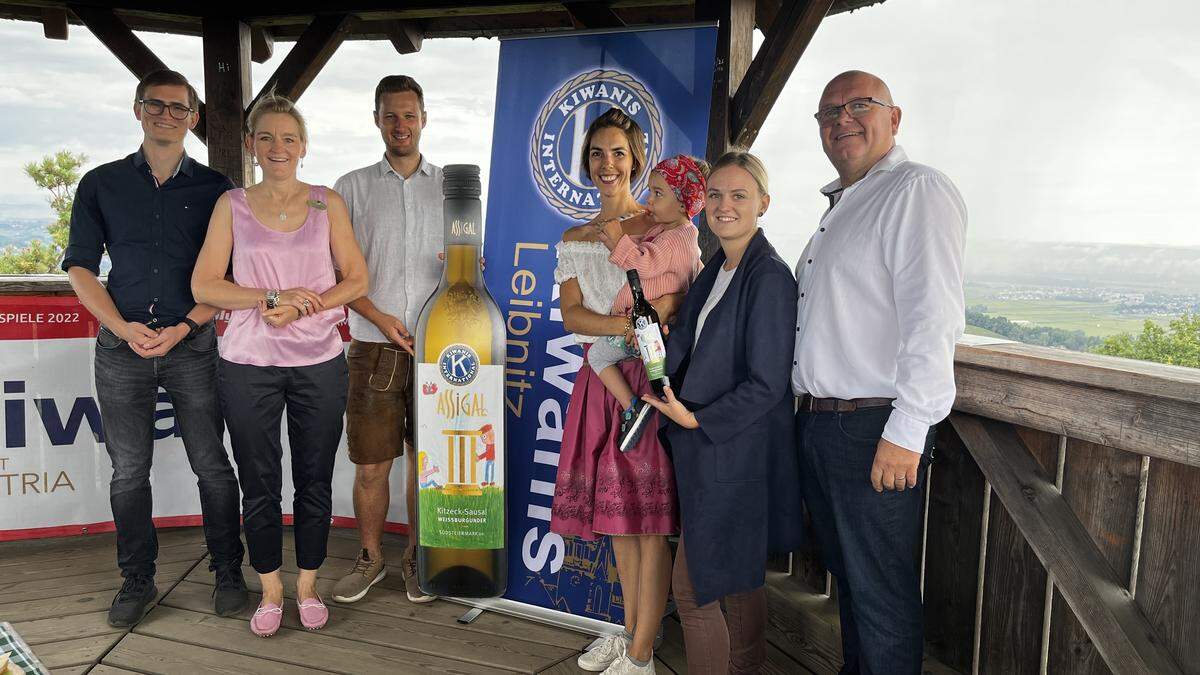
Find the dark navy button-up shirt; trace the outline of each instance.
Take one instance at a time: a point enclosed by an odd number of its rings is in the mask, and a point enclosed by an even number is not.
[[[112,264],[106,288],[124,319],[144,323],[156,329],[178,324],[196,304],[190,289],[191,275],[206,233],[213,207],[222,193],[235,187],[228,178],[185,155],[173,176],[159,186],[140,148],[134,155],[94,168],[83,176],[76,191],[70,226],[70,236],[62,267],[64,271],[79,265],[98,275],[102,255],[106,248]]]

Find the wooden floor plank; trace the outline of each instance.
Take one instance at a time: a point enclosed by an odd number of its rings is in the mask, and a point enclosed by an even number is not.
[[[20,590],[26,583],[50,579],[59,580],[63,583],[70,583],[72,578],[99,572],[110,572],[118,574],[115,550],[101,550],[68,558],[60,558],[52,562],[7,568],[0,575],[0,597],[5,597],[9,591]],[[158,566],[184,561],[195,561],[206,554],[206,549],[201,545],[192,544],[166,548],[160,550],[157,562]]]
[[[67,616],[44,618],[31,621],[13,622],[14,629],[31,646],[69,639],[89,637],[125,632],[123,628],[113,628],[107,624],[107,606],[104,610]],[[1,609],[0,616],[4,616]]]
[[[452,621],[440,624],[406,619],[337,606],[332,606],[330,622],[321,633],[369,643],[453,658],[457,660],[495,666],[518,672],[530,672],[557,662],[576,650],[523,641],[474,630],[468,630]],[[166,601],[170,607],[199,612],[211,612],[210,587],[185,581],[172,592]],[[285,609],[285,626],[300,628],[294,613],[294,604],[287,602]],[[260,597],[255,592],[249,605],[237,618],[249,620]]]
[[[463,629],[565,648],[577,652],[593,640],[593,636],[504,615],[494,612],[486,612]],[[358,610],[420,621],[454,625],[456,620],[466,610],[462,605],[440,601],[423,604],[410,603],[403,591],[388,587],[385,580],[358,602],[347,606]],[[214,581],[208,571],[197,568],[187,577],[187,581],[211,585]],[[330,598],[335,579],[318,577],[317,591],[325,598]],[[248,588],[256,592],[262,590],[257,575],[252,568],[243,568]],[[290,598],[295,585],[296,575],[290,572],[281,572],[286,596]],[[390,567],[388,581],[393,576],[399,579],[399,570]]]
[[[78,557],[99,552],[107,552],[114,566],[116,558],[116,540],[114,532],[100,534],[5,542],[0,543],[0,571],[9,566],[40,564]],[[204,546],[203,528],[175,528],[158,531],[159,546],[160,550],[180,546],[196,545]]]
[[[252,635],[245,620],[158,606],[135,628],[135,633],[188,644],[218,647],[223,650],[248,656],[282,661],[305,667],[315,667],[335,672],[363,674],[374,673],[502,673],[506,671],[415,652],[364,643],[319,632],[313,632],[283,628],[268,640]]]
[[[101,664],[88,671],[88,675],[140,675],[136,671],[132,671],[121,668]]]
[[[110,667],[127,668],[137,672],[162,673],[199,673],[240,675],[251,673],[258,675],[289,675],[297,672],[297,665],[242,655],[225,650],[188,644],[132,633],[124,638],[104,657],[103,664]],[[308,672],[324,672],[310,666],[303,669]]]
[[[82,675],[89,672],[99,672],[91,669],[94,667],[90,664],[81,665],[65,668],[59,668],[54,671],[53,675]],[[122,673],[127,671],[118,671]]]
[[[61,668],[93,663],[99,660],[100,656],[119,640],[122,634],[112,634],[66,640],[30,647],[35,654],[47,668],[54,672]]]
[[[0,596],[9,604],[33,600],[37,600],[89,593],[113,592],[121,587],[123,580],[114,565],[113,569],[63,578],[49,578],[30,581],[0,592]],[[179,579],[191,569],[199,558],[195,557],[191,559],[157,566],[156,582],[160,588]]]
[[[14,603],[0,604],[0,617],[12,623],[89,613],[101,610],[107,610],[111,605],[116,590],[120,585],[119,576],[113,589],[49,598],[45,598]],[[182,575],[176,574],[159,575],[155,580],[160,592],[159,597]]]

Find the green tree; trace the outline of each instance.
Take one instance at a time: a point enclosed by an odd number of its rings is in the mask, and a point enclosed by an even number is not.
[[[72,153],[66,150],[60,150],[54,154],[45,156],[38,162],[31,162],[22,168],[38,187],[48,190],[50,194],[47,200],[56,215],[56,221],[47,225],[50,242],[35,239],[23,248],[9,246],[0,251],[0,274],[37,274],[56,273],[68,242],[69,234],[69,225],[75,190],[81,176],[80,170],[86,159],[85,155]]]
[[[1172,320],[1164,327],[1149,320],[1145,321],[1142,332],[1136,335],[1124,333],[1108,337],[1095,351],[1102,354],[1196,368],[1200,368],[1200,314],[1185,314],[1180,317]]]

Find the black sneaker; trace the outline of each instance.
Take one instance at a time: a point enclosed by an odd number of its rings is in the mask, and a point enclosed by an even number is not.
[[[230,565],[225,567],[215,568],[214,610],[217,615],[223,617],[236,615],[244,609],[248,599],[247,588],[242,573],[240,565]]]
[[[158,596],[158,590],[152,577],[143,575],[130,575],[125,578],[123,585],[115,597],[108,613],[108,622],[110,626],[123,628],[131,626],[141,620],[148,610],[151,603]]]
[[[618,449],[622,452],[626,452],[634,446],[641,437],[647,423],[654,411],[653,407],[641,400],[636,400],[630,408],[622,412]]]

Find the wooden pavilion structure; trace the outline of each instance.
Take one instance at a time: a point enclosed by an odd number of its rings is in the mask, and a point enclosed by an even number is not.
[[[926,500],[922,567],[929,671],[975,673],[1200,673],[1200,449],[1200,371],[1007,343],[963,343],[956,352],[957,399],[953,415],[939,426],[936,456],[924,481]],[[507,2],[491,0],[352,1],[339,6],[302,0],[226,6],[163,0],[82,1],[0,0],[0,18],[40,22],[48,39],[68,39],[72,24],[87,27],[136,77],[166,66],[134,33],[156,31],[202,37],[206,100],[197,134],[208,146],[210,164],[243,185],[254,178],[240,139],[245,116],[257,93],[250,90],[249,63],[269,60],[275,40],[297,42],[264,86],[298,99],[344,39],[388,39],[400,54],[414,54],[427,38],[500,36],[563,30],[716,21],[719,31],[708,153],[712,158],[733,144],[750,146],[823,17],[873,4],[872,0],[585,0]],[[340,672],[397,671],[481,672],[484,665],[508,672],[571,672],[581,641],[498,618],[465,634],[427,628],[452,614],[439,609],[422,614],[379,593],[375,604],[347,612],[359,630],[305,640],[302,634],[289,638],[299,651],[269,651],[248,637],[243,624],[206,614],[202,574],[192,574],[204,554],[182,548],[170,590],[138,628],[113,635],[100,616],[119,580],[114,573],[64,567],[40,585],[20,584],[21,602],[0,601],[0,622],[10,615],[19,629],[41,641],[34,649],[76,672],[224,671],[213,652],[226,653],[234,669],[309,667]],[[810,547],[775,563],[769,582],[771,672],[836,672],[841,663],[836,587]],[[0,546],[0,591],[17,593],[20,560],[43,562],[67,555],[95,559],[112,544],[108,540]],[[412,631],[421,638],[398,646],[376,642],[358,664],[328,656],[353,647],[373,630]],[[71,291],[62,279],[0,278],[0,295],[63,294]],[[427,659],[428,646],[454,640],[472,648],[455,654],[462,666]],[[659,654],[663,671],[686,672],[676,635]],[[180,546],[196,546],[197,535],[180,533]],[[756,27],[766,38],[756,54],[752,48]]]

